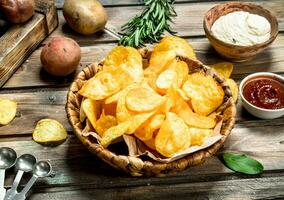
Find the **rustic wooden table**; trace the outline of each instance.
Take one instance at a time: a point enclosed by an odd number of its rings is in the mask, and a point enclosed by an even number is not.
[[[107,8],[109,19],[106,29],[101,33],[87,37],[79,35],[70,30],[66,24],[62,14],[62,9],[63,0],[57,0],[59,20],[59,26],[15,73],[0,91],[0,97],[8,97],[14,99],[18,102],[18,114],[11,124],[0,128],[0,146],[6,146],[14,148],[18,154],[32,153],[40,160],[50,160],[54,168],[54,174],[50,177],[37,182],[30,199],[70,199],[74,200],[93,199],[198,199],[284,199],[284,117],[273,120],[260,120],[247,113],[238,101],[237,123],[221,151],[234,151],[243,152],[254,157],[263,163],[265,170],[261,175],[252,176],[237,174],[224,167],[217,157],[212,157],[204,165],[191,168],[183,172],[159,178],[134,178],[113,169],[99,160],[86,149],[74,135],[66,117],[65,108],[67,90],[74,77],[56,78],[49,76],[42,70],[39,57],[43,45],[53,37],[62,35],[74,38],[80,45],[82,49],[82,60],[77,72],[81,70],[85,65],[103,58],[111,48],[117,45],[117,34],[119,27],[131,17],[140,12],[142,8],[138,0],[106,0],[102,1]],[[204,34],[202,23],[204,13],[213,6],[222,2],[194,0],[177,0],[175,7],[178,15],[173,26],[179,35],[189,40],[196,50],[198,57],[206,64],[214,63],[221,60],[213,50]],[[262,71],[269,71],[284,75],[284,0],[256,0],[252,2],[262,5],[277,16],[279,23],[280,33],[274,43],[264,52],[251,62],[236,64],[232,77],[238,82],[250,73]],[[69,132],[69,138],[65,143],[57,147],[48,147],[42,146],[32,141],[31,133],[37,121],[46,117],[56,119],[63,123]],[[9,188],[14,177],[14,173],[10,169],[5,184]]]

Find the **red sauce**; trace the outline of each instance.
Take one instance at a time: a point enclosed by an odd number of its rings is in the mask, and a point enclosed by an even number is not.
[[[284,82],[275,77],[265,76],[259,76],[251,79],[246,82],[243,88],[243,92],[244,98],[252,104],[258,107],[266,109],[279,109],[284,108]]]

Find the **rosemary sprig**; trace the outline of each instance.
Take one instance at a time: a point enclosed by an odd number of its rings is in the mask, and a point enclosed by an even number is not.
[[[143,11],[141,15],[137,15],[124,25],[123,25],[120,33],[119,34],[123,36],[118,43],[125,46],[129,46],[136,47],[145,46],[145,43],[151,43],[158,42],[160,39],[162,34],[166,31],[172,34],[176,34],[171,29],[169,22],[172,22],[172,18],[177,15],[174,9],[173,5],[175,0],[143,0],[145,5],[145,9]]]

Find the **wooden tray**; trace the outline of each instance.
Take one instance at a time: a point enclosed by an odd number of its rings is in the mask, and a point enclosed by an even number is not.
[[[6,81],[10,78],[17,69],[28,57],[45,38],[57,27],[58,23],[58,18],[56,8],[53,0],[36,0],[36,11],[33,17],[27,22],[23,24],[15,25],[5,25],[2,21],[2,26],[8,27],[5,33],[0,33],[0,87],[2,87]]]

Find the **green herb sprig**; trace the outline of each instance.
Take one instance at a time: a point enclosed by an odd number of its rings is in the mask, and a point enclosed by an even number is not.
[[[226,166],[234,171],[246,174],[254,175],[256,174],[260,174],[263,170],[264,168],[262,164],[258,161],[244,154],[241,154],[235,153],[226,152],[222,154],[222,160]]]
[[[173,17],[177,16],[173,6],[175,0],[144,0],[145,8],[141,15],[137,15],[124,25],[122,27],[121,33],[118,33],[123,36],[118,43],[125,46],[129,46],[136,47],[145,46],[145,43],[154,43],[160,40],[162,34],[167,31],[171,34],[175,34],[175,32],[171,30],[169,23],[172,22]]]

